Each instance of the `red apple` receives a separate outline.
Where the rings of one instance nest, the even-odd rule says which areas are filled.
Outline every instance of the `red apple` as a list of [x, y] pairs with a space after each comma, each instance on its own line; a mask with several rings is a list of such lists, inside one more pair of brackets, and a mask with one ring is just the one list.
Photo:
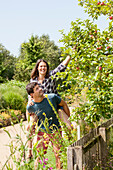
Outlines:
[[100, 65], [99, 70], [102, 70], [102, 67]]
[[76, 70], [79, 70], [79, 67], [76, 67]]
[[102, 1], [101, 5], [105, 5], [104, 1], [103, 3]]
[[110, 38], [106, 38], [107, 42], [109, 39]]
[[112, 20], [113, 18], [113, 16], [110, 16], [109, 19]]
[[102, 49], [102, 46], [100, 46], [99, 49]]
[[97, 4], [98, 5], [102, 4], [101, 3], [100, 0]]
[[107, 46], [107, 49], [111, 48], [109, 47], [111, 46]]

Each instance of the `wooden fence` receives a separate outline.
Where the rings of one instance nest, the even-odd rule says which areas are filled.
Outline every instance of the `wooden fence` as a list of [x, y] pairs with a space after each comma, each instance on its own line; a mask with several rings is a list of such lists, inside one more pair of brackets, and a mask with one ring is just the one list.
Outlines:
[[92, 170], [96, 165], [100, 163], [101, 165], [101, 167], [105, 167], [106, 161], [107, 163], [108, 153], [108, 148], [110, 136], [110, 128], [113, 127], [113, 116], [111, 119], [94, 129], [90, 131], [91, 132], [85, 135], [85, 136], [81, 138], [70, 146], [68, 147], [67, 152], [67, 164], [68, 170], [84, 170], [82, 169]]

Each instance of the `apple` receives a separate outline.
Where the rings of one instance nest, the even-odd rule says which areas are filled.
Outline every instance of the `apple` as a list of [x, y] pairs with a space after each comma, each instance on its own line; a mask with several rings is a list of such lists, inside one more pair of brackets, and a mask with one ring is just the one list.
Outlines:
[[76, 67], [76, 70], [79, 70], [79, 67]]
[[102, 67], [100, 65], [99, 70], [102, 70]]
[[100, 46], [99, 49], [102, 49], [102, 46]]
[[106, 38], [107, 42], [109, 39], [110, 38]]
[[104, 3], [103, 1], [101, 4], [102, 6], [106, 4]]
[[107, 46], [107, 49], [111, 48], [109, 47], [111, 46]]
[[113, 16], [110, 16], [109, 19], [112, 20], [113, 18]]
[[101, 3], [100, 0], [97, 4], [98, 5], [102, 4]]

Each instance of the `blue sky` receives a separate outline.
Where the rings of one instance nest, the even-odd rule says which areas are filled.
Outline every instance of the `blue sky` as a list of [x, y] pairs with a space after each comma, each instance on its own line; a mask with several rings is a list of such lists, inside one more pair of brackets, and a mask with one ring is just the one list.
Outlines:
[[[50, 38], [50, 40], [54, 40], [55, 44], [59, 46], [59, 47], [63, 45], [58, 42], [60, 38], [61, 40], [61, 33], [58, 31], [64, 29], [65, 34], [66, 32], [67, 34], [71, 26], [71, 21], [75, 21], [78, 18], [84, 19], [88, 18], [88, 16], [84, 11], [83, 7], [78, 6], [78, 0], [25, 0], [17, 0], [19, 1], [11, 0], [2, 0], [0, 4], [0, 43], [15, 56], [18, 56], [19, 54], [20, 45], [24, 42], [28, 41], [32, 34], [35, 35], [41, 36], [43, 34], [48, 34]], [[97, 23], [99, 28], [102, 30], [108, 27], [108, 22], [105, 17], [100, 17]]]

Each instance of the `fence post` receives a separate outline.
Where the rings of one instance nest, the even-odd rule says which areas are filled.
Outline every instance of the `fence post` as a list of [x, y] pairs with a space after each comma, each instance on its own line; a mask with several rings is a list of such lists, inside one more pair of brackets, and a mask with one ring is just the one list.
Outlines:
[[80, 125], [77, 125], [77, 140], [81, 139], [80, 138]]
[[77, 170], [82, 170], [83, 168], [82, 164], [83, 166], [83, 147], [81, 146], [75, 146], [74, 149], [74, 153], [73, 151], [74, 155], [74, 166], [75, 164], [77, 166]]
[[103, 167], [107, 166], [105, 165], [107, 161], [108, 152], [107, 145], [107, 135], [106, 128], [104, 127], [100, 127], [99, 130], [100, 136], [101, 134], [100, 143], [100, 148], [99, 146], [100, 150], [100, 159], [102, 167], [105, 166]]
[[73, 160], [74, 162], [73, 155], [73, 147], [69, 146], [67, 149], [67, 170], [74, 170], [74, 163]]

